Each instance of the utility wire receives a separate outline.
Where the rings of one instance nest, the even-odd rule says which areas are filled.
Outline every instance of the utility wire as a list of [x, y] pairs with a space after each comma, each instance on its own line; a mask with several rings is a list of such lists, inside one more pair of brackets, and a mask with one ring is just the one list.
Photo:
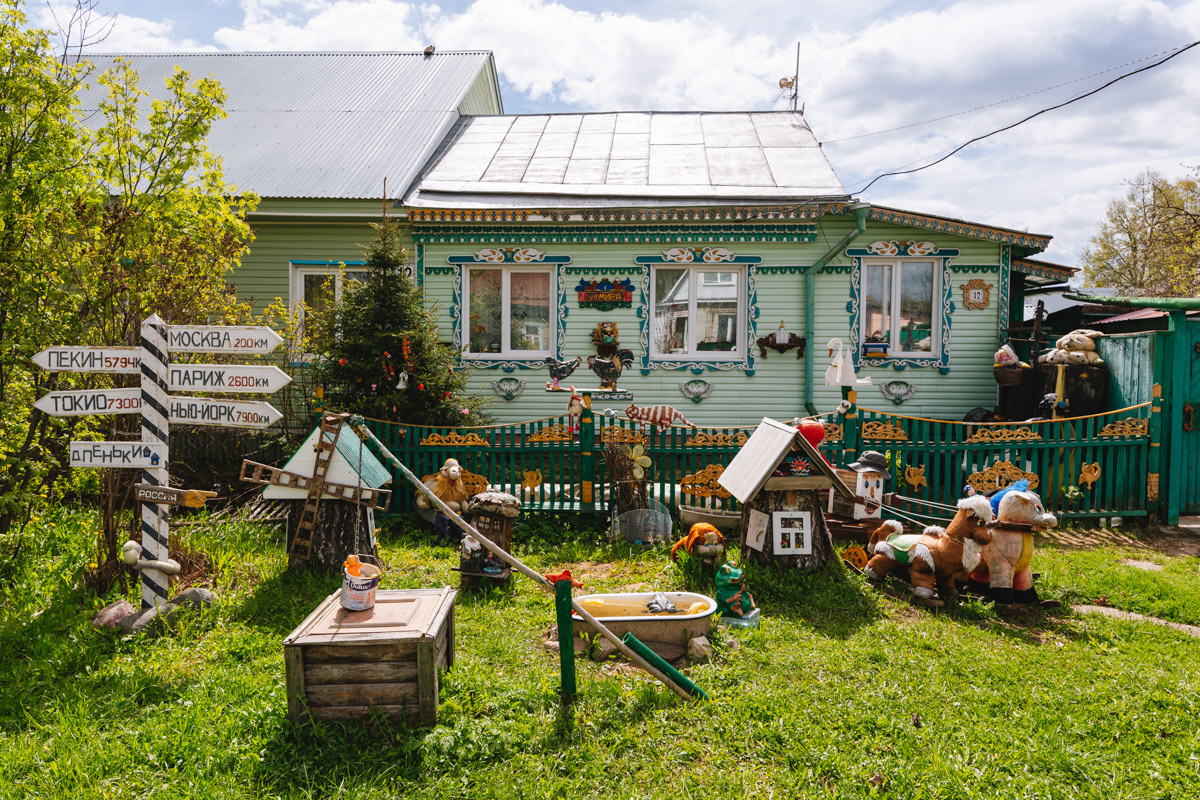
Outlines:
[[864, 193], [876, 182], [885, 177], [914, 173], [936, 165], [948, 159], [970, 145], [1014, 128], [1039, 116], [1066, 106], [1095, 94], [1126, 78], [1157, 67], [1200, 44], [1200, 39], [1182, 47], [1159, 61], [1121, 75], [1094, 89], [1052, 106], [1040, 110], [1011, 124], [973, 138], [955, 148], [939, 158], [925, 165], [909, 169], [896, 170], [882, 173], [874, 178], [855, 193]]
[[982, 105], [965, 110], [922, 121], [873, 132], [823, 141], [825, 145], [875, 136], [921, 126], [972, 113], [1019, 100], [1076, 83], [1163, 55], [1172, 51], [1165, 50], [1159, 52], [1074, 79], [1005, 99]]

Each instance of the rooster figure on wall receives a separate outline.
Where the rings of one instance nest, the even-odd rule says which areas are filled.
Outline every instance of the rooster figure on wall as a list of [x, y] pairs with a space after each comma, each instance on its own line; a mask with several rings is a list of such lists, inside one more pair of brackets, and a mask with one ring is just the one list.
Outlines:
[[545, 357], [544, 362], [548, 368], [551, 379], [551, 382], [547, 384], [548, 388], [559, 389], [561, 381], [567, 379], [579, 366], [582, 362], [582, 357], [577, 356], [575, 359], [567, 361], [560, 361], [552, 357]]
[[612, 358], [601, 358], [597, 356], [588, 356], [588, 367], [599, 377], [601, 382], [600, 389], [613, 391], [617, 389], [617, 383], [623, 370], [632, 366], [633, 362], [633, 353], [627, 349], [619, 349]]

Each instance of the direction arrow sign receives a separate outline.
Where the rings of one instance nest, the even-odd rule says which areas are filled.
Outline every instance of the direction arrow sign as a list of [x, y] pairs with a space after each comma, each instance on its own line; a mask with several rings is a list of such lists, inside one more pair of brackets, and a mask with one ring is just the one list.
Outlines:
[[171, 364], [168, 368], [169, 373], [168, 382], [170, 391], [204, 391], [250, 393], [271, 393], [291, 382], [292, 378], [277, 367], [268, 365], [227, 365]]
[[168, 330], [168, 352], [266, 354], [272, 352], [283, 340], [274, 330], [264, 326], [203, 326], [169, 325]]
[[120, 389], [79, 390], [50, 392], [36, 401], [33, 406], [52, 416], [75, 416], [95, 414], [116, 414], [139, 413], [141, 406], [141, 390], [137, 388]]
[[112, 348], [77, 346], [58, 346], [46, 348], [32, 357], [33, 362], [38, 366], [48, 371], [56, 372], [63, 371], [92, 373], [137, 374], [140, 370], [140, 349], [133, 347]]
[[235, 427], [265, 428], [282, 417], [281, 413], [267, 402], [259, 401], [239, 401], [204, 398], [168, 396], [169, 421], [173, 423]]
[[200, 490], [187, 490], [140, 483], [134, 485], [136, 501], [170, 505], [181, 505], [192, 508], [199, 508], [203, 507], [207, 499], [218, 496], [216, 492]]
[[158, 443], [97, 441], [93, 442], [73, 441], [70, 445], [70, 463], [72, 467], [95, 467], [156, 468], [162, 465], [167, 446]]

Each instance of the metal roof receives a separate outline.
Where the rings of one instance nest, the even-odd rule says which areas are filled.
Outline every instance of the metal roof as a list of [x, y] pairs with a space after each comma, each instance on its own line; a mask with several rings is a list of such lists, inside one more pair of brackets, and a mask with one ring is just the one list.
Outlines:
[[404, 201], [408, 207], [461, 208], [571, 208], [623, 205], [638, 206], [669, 202], [738, 204], [771, 200], [847, 199], [847, 194], [800, 112], [637, 112], [463, 117]]
[[[495, 80], [489, 51], [418, 53], [246, 53], [122, 55], [140, 74], [140, 87], [154, 98], [167, 97], [165, 81], [179, 65], [195, 78], [211, 75], [225, 88], [227, 117], [214, 123], [208, 141], [211, 150], [222, 157], [226, 181], [265, 197], [345, 198], [367, 199], [380, 197], [386, 176], [394, 198], [407, 188], [459, 117], [458, 107], [482, 70], [488, 69]], [[81, 96], [83, 111], [98, 125], [98, 106], [106, 91], [93, 80]], [[99, 70], [109, 67], [116, 55], [91, 56]]]

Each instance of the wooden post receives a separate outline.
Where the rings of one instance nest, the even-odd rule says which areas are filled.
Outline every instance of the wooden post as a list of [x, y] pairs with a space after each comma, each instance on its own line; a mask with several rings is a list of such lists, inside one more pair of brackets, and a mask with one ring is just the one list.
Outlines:
[[1180, 513], [1181, 497], [1186, 481], [1182, 473], [1183, 461], [1183, 446], [1182, 415], [1185, 402], [1185, 391], [1189, 383], [1190, 369], [1190, 359], [1188, 353], [1187, 310], [1171, 308], [1170, 313], [1170, 323], [1172, 338], [1170, 401], [1166, 420], [1169, 446], [1167, 471], [1169, 478], [1166, 508], [1166, 522], [1170, 525], [1178, 525]]
[[[141, 441], [147, 443], [159, 443], [162, 448], [162, 459], [156, 467], [143, 469], [142, 483], [153, 486], [169, 486], [169, 413], [168, 366], [169, 358], [167, 325], [156, 313], [142, 322], [140, 333], [141, 385]], [[141, 502], [142, 551], [146, 560], [166, 562], [169, 557], [169, 507], [151, 502]], [[168, 576], [157, 569], [142, 569], [141, 605], [143, 609], [165, 605], [168, 597]]]
[[1149, 443], [1148, 468], [1146, 491], [1147, 503], [1156, 507], [1157, 515], [1160, 519], [1164, 518], [1160, 495], [1162, 420], [1162, 385], [1156, 382], [1152, 387], [1151, 409], [1148, 424]]
[[843, 398], [849, 402], [851, 407], [844, 416], [843, 425], [843, 450], [849, 452], [856, 457], [858, 452], [860, 440], [860, 424], [857, 405], [857, 394], [855, 390], [843, 387]]
[[572, 704], [577, 697], [573, 627], [572, 618], [572, 585], [570, 580], [560, 580], [555, 584], [556, 594], [556, 613], [559, 643], [561, 680], [560, 693], [561, 701], [564, 706]]
[[580, 511], [593, 513], [597, 511], [595, 483], [596, 467], [594, 414], [591, 405], [591, 393], [586, 391], [582, 393], [584, 407], [580, 416], [579, 449], [581, 486]]

